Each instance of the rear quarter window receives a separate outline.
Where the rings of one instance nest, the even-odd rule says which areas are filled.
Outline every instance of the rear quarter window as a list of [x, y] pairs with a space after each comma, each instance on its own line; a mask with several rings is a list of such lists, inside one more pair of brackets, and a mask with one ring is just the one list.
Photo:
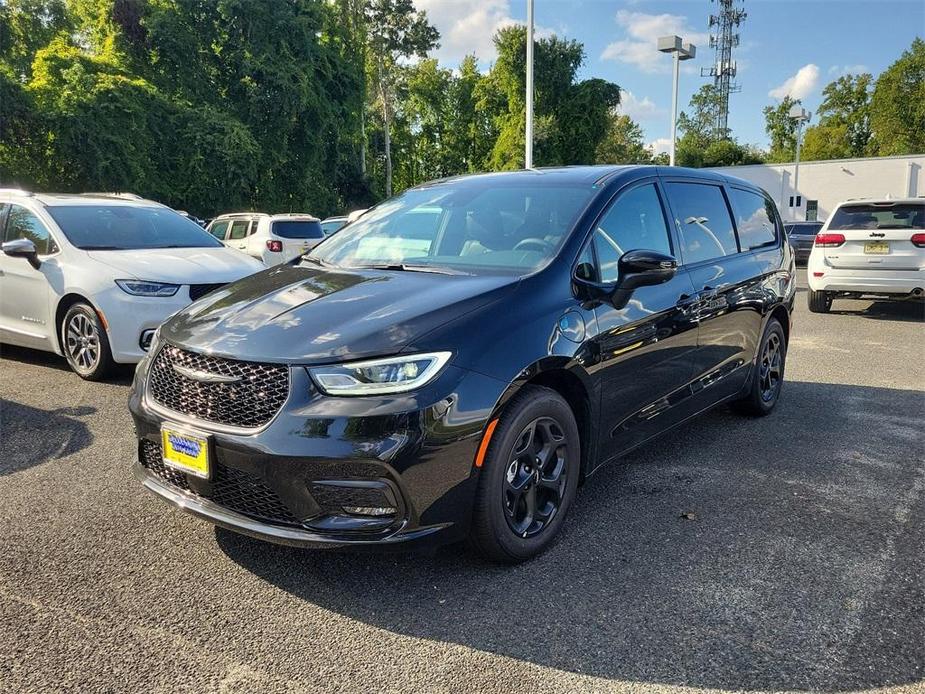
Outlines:
[[756, 192], [733, 188], [731, 192], [733, 207], [735, 213], [740, 245], [743, 251], [746, 251], [775, 244], [777, 239], [773, 203], [763, 195]]

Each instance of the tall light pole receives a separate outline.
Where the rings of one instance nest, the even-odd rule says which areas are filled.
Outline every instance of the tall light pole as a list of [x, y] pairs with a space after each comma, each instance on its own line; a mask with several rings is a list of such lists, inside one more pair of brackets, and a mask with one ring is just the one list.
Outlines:
[[526, 56], [526, 115], [525, 138], [525, 169], [533, 168], [533, 117], [534, 47], [534, 0], [527, 0], [527, 33]]
[[[797, 122], [797, 130], [796, 147], [794, 171], [794, 183], [793, 185], [795, 198], [794, 202], [797, 203], [800, 197], [799, 188], [799, 169], [801, 145], [803, 124], [808, 123], [811, 118], [812, 113], [806, 110], [800, 104], [795, 104], [790, 110], [788, 114], [789, 118]], [[793, 219], [796, 220], [797, 209], [801, 206], [799, 204], [795, 204], [790, 206], [792, 210]]]
[[684, 43], [681, 37], [674, 35], [658, 38], [657, 47], [660, 52], [673, 54], [673, 75], [671, 128], [670, 165], [675, 166], [677, 119], [678, 106], [677, 108], [679, 81], [679, 65], [680, 61], [692, 59], [696, 54], [696, 46], [690, 43]]

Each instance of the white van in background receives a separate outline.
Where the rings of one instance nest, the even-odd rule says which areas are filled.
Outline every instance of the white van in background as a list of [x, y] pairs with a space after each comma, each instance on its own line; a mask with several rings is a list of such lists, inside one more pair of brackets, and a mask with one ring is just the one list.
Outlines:
[[324, 238], [321, 222], [317, 217], [305, 214], [282, 214], [272, 215], [261, 213], [233, 213], [221, 215], [212, 220], [207, 229], [212, 235], [230, 247], [241, 251], [261, 261], [268, 267], [290, 261], [311, 249]]
[[137, 363], [145, 355], [156, 330], [165, 319], [201, 296], [263, 269], [258, 262], [223, 246], [198, 225], [162, 204], [127, 194], [37, 194], [0, 188], [0, 342], [62, 354], [76, 373], [87, 380], [100, 380], [108, 374], [114, 363]]

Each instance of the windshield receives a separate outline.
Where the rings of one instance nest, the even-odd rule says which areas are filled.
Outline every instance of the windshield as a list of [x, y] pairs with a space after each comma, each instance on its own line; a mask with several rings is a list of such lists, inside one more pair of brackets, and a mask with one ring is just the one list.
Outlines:
[[325, 236], [329, 235], [337, 231], [347, 224], [346, 218], [342, 219], [326, 220], [321, 223], [322, 230]]
[[316, 220], [283, 220], [272, 222], [272, 233], [277, 236], [289, 239], [322, 239], [324, 235], [320, 221]]
[[889, 229], [925, 229], [925, 204], [907, 203], [878, 203], [880, 204], [848, 205], [840, 207], [835, 213], [829, 226], [829, 230], [866, 230]]
[[799, 236], [803, 235], [810, 236], [815, 236], [822, 227], [822, 223], [813, 223], [811, 224], [801, 224], [785, 225], [785, 228], [789, 236]]
[[102, 204], [96, 205], [50, 206], [47, 209], [71, 244], [82, 250], [125, 250], [171, 248], [222, 247], [221, 243], [198, 225], [168, 208]]
[[580, 214], [597, 191], [592, 185], [548, 184], [540, 181], [525, 183], [522, 178], [510, 182], [497, 178], [470, 178], [451, 181], [410, 190], [375, 207], [341, 231], [325, 240], [310, 253], [309, 257], [338, 266], [357, 267], [380, 265], [400, 265], [453, 268], [465, 271], [481, 269], [528, 272], [541, 268], [553, 258]]

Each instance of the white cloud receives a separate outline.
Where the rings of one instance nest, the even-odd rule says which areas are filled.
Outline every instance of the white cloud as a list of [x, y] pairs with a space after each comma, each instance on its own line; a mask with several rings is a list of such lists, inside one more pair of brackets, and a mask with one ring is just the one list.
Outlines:
[[[520, 23], [511, 16], [511, 0], [415, 0], [416, 9], [426, 11], [429, 22], [440, 31], [440, 48], [431, 53], [444, 64], [455, 65], [466, 55], [474, 53], [480, 62], [495, 60], [496, 53], [492, 38], [498, 29]], [[536, 25], [535, 31], [536, 38], [552, 36], [554, 30]]]
[[850, 74], [856, 75], [870, 72], [870, 68], [863, 64], [846, 65], [834, 65], [829, 68], [828, 73], [831, 76], [844, 76]]
[[627, 115], [635, 121], [647, 121], [660, 117], [665, 114], [664, 109], [659, 108], [648, 96], [638, 99], [632, 92], [625, 90], [621, 90], [621, 102], [618, 108], [620, 112]]
[[817, 65], [813, 64], [807, 64], [799, 69], [796, 73], [780, 85], [769, 91], [768, 95], [774, 98], [782, 100], [788, 96], [794, 99], [799, 100], [803, 99], [815, 92], [819, 82], [820, 71]]
[[686, 17], [672, 14], [651, 14], [626, 10], [619, 10], [616, 16], [616, 23], [623, 28], [627, 37], [608, 45], [600, 56], [602, 60], [614, 60], [634, 65], [642, 71], [652, 73], [670, 71], [670, 60], [664, 55], [658, 52], [656, 46], [658, 37], [668, 35], [680, 35], [688, 42], [694, 43], [701, 51], [707, 47], [709, 38], [707, 33], [694, 31], [689, 25]]
[[658, 138], [647, 144], [647, 147], [652, 150], [654, 154], [669, 153], [671, 144], [670, 138]]

